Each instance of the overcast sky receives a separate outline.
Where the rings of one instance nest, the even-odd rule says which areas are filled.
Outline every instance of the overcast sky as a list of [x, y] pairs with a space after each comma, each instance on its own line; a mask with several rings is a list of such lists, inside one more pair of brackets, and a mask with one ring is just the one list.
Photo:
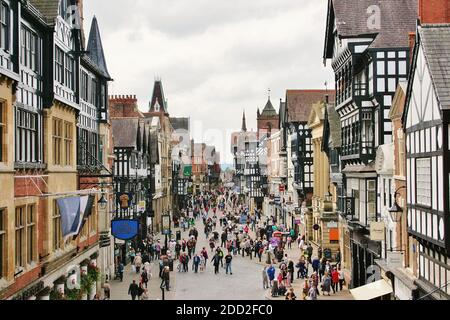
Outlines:
[[330, 67], [324, 67], [322, 57], [326, 19], [327, 0], [107, 0], [84, 0], [85, 29], [88, 34], [93, 14], [97, 16], [109, 71], [114, 81], [110, 87], [110, 94], [137, 94], [141, 111], [147, 111], [155, 77], [161, 77], [168, 102], [170, 117], [190, 117], [192, 136], [197, 140], [216, 145], [221, 153], [223, 162], [231, 163], [230, 144], [230, 133], [240, 129], [243, 109], [247, 112], [247, 128], [256, 129], [256, 111], [264, 107], [267, 101], [267, 92], [270, 87], [273, 106], [278, 110], [280, 97], [284, 100], [286, 89], [323, 89], [326, 80], [332, 88], [333, 74]]

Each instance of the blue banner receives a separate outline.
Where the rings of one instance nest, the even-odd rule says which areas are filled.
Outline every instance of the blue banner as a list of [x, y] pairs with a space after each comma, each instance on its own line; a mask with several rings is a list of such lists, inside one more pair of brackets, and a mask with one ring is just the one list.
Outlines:
[[71, 197], [69, 198], [65, 198], [57, 199], [57, 205], [58, 205], [61, 217], [61, 222], [62, 234], [63, 238], [65, 238], [76, 234], [78, 227], [80, 223], [80, 214], [81, 216], [80, 207], [80, 197]]
[[115, 220], [111, 221], [111, 231], [113, 236], [118, 239], [123, 240], [130, 240], [136, 237], [139, 231], [139, 221], [135, 220], [130, 220], [126, 219], [124, 220]]

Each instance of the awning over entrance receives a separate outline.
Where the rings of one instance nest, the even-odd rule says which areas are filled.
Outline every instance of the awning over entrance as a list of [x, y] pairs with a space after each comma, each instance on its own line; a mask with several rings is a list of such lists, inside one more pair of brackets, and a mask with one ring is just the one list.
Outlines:
[[350, 290], [350, 292], [356, 300], [372, 300], [383, 296], [389, 294], [393, 293], [393, 287], [385, 280], [384, 279]]

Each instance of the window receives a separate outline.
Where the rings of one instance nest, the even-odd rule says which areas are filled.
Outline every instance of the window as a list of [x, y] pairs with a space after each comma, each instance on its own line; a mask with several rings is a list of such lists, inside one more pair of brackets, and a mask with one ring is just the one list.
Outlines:
[[40, 41], [36, 33], [27, 27], [23, 25], [21, 27], [21, 35], [22, 39], [21, 44], [21, 52], [20, 61], [22, 65], [34, 71], [39, 71], [40, 63]]
[[72, 149], [73, 129], [72, 124], [69, 122], [64, 122], [64, 150], [65, 154], [64, 163], [67, 166], [69, 166], [73, 163], [71, 162], [72, 156]]
[[83, 71], [82, 70], [81, 79], [81, 99], [85, 101], [88, 101], [89, 93], [88, 87], [89, 83], [89, 77], [87, 73]]
[[0, 162], [5, 162], [6, 160], [6, 149], [7, 145], [6, 140], [6, 105], [4, 102], [0, 101]]
[[25, 267], [25, 263], [30, 264], [35, 260], [35, 255], [36, 253], [35, 246], [36, 228], [35, 229], [36, 222], [36, 205], [28, 205], [26, 206], [17, 207], [15, 211], [15, 263], [16, 267]]
[[61, 165], [62, 163], [62, 149], [63, 129], [63, 121], [59, 119], [55, 118], [53, 118], [53, 163], [56, 165]]
[[25, 226], [25, 214], [26, 206], [16, 208], [15, 215], [15, 263], [16, 267], [25, 267], [24, 259], [23, 250], [24, 252], [25, 234], [26, 231]]
[[377, 196], [376, 191], [376, 181], [374, 180], [368, 180], [367, 189], [367, 223], [376, 221], [376, 200]]
[[38, 138], [37, 123], [37, 114], [23, 110], [24, 109], [16, 109], [16, 161], [21, 162], [38, 162], [39, 147], [40, 143]]
[[431, 162], [430, 158], [423, 158], [419, 159], [416, 159], [416, 200], [417, 204], [429, 207], [431, 206]]
[[74, 90], [74, 59], [68, 55], [66, 53], [65, 58], [65, 74], [64, 83], [69, 89]]
[[1, 1], [0, 2], [1, 5], [0, 10], [0, 46], [3, 50], [7, 51], [9, 50], [10, 42], [10, 11], [9, 7], [5, 2]]
[[35, 228], [36, 210], [34, 205], [29, 205], [27, 208], [26, 232], [27, 238], [27, 263], [30, 264], [34, 261], [35, 252], [34, 247], [35, 241], [34, 236], [35, 238]]
[[57, 200], [54, 200], [54, 207], [52, 219], [53, 239], [53, 250], [55, 251], [62, 248], [63, 246], [62, 230], [61, 221], [61, 216], [58, 204], [57, 205]]
[[60, 48], [56, 46], [55, 49], [55, 80], [59, 82], [59, 83], [63, 83], [64, 57], [64, 53]]
[[4, 265], [6, 261], [5, 247], [6, 241], [6, 229], [7, 225], [6, 218], [6, 209], [2, 208], [1, 210], [0, 208], [0, 278], [1, 278], [5, 276], [5, 270], [6, 265]]

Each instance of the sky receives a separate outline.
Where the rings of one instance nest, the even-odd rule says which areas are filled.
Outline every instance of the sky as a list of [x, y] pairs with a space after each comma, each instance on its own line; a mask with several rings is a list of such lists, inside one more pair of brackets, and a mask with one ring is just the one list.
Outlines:
[[97, 16], [109, 72], [114, 80], [109, 89], [110, 95], [137, 95], [139, 108], [147, 112], [155, 78], [161, 78], [171, 117], [191, 117], [191, 135], [196, 141], [214, 145], [221, 154], [223, 163], [232, 163], [232, 156], [230, 148], [231, 132], [240, 131], [244, 109], [249, 130], [256, 130], [256, 112], [265, 106], [270, 88], [271, 100], [277, 111], [287, 89], [324, 89], [326, 81], [330, 89], [335, 78], [329, 64], [325, 67], [322, 59], [326, 20], [327, 0], [125, 0], [84, 0], [84, 17], [85, 29], [88, 34], [93, 15]]

